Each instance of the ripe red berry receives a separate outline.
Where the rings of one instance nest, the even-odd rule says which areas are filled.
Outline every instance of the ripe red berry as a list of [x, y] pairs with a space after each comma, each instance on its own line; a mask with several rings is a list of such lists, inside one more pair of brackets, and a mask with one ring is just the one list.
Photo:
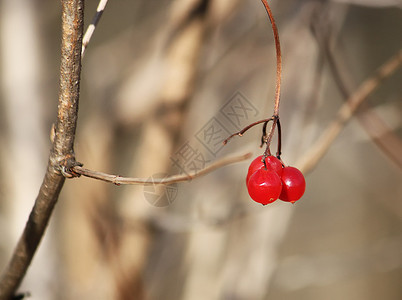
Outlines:
[[260, 168], [253, 173], [250, 177], [247, 183], [248, 192], [251, 198], [255, 201], [264, 205], [271, 203], [278, 199], [279, 195], [281, 194], [282, 186], [281, 180], [278, 174], [274, 172], [269, 170], [265, 170], [264, 168]]
[[291, 167], [284, 167], [281, 178], [282, 184], [282, 191], [279, 197], [281, 200], [293, 203], [300, 199], [304, 195], [306, 185], [304, 176], [297, 168]]
[[[279, 176], [281, 176], [283, 167], [282, 168], [282, 164], [280, 160], [274, 156], [269, 156], [265, 158], [266, 165], [268, 170], [276, 172]], [[264, 168], [264, 164], [262, 161], [262, 156], [259, 156], [253, 160], [250, 165], [248, 171], [246, 182], [247, 183], [251, 175], [259, 169]]]

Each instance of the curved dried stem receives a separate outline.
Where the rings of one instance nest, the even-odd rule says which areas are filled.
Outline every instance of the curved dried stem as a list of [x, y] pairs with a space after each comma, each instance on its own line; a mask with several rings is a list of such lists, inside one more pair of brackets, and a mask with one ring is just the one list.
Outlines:
[[[250, 124], [244, 128], [242, 130], [231, 135], [226, 139], [223, 142], [224, 145], [226, 145], [230, 139], [234, 137], [235, 136], [240, 136], [240, 137], [247, 131], [253, 127], [259, 124], [264, 123], [264, 129], [262, 130], [266, 129], [266, 124], [270, 121], [274, 120], [273, 116], [272, 118], [260, 120], [251, 124]], [[263, 140], [264, 138], [264, 133], [262, 139]]]
[[244, 154], [230, 157], [227, 157], [217, 161], [209, 166], [199, 171], [188, 174], [179, 175], [175, 175], [159, 179], [141, 178], [136, 178], [124, 177], [91, 170], [78, 166], [73, 167], [71, 171], [77, 174], [87, 177], [115, 184], [116, 185], [141, 185], [170, 184], [174, 183], [190, 181], [193, 179], [207, 174], [222, 167], [249, 159], [251, 157], [251, 153], [249, 152]]
[[275, 42], [276, 51], [277, 65], [276, 76], [275, 97], [274, 116], [279, 116], [280, 95], [281, 91], [281, 81], [282, 65], [282, 61], [280, 43], [278, 31], [273, 15], [273, 14], [266, 0], [261, 0], [265, 8], [271, 23]]
[[279, 119], [279, 107], [280, 103], [281, 83], [282, 61], [280, 43], [278, 31], [272, 12], [266, 0], [261, 0], [265, 8], [271, 23], [275, 42], [276, 53], [277, 63], [276, 75], [275, 96], [274, 113], [273, 115], [274, 119], [267, 137], [266, 142], [266, 149], [263, 156], [264, 158], [271, 155], [270, 146], [275, 130], [275, 128]]
[[[249, 129], [254, 126], [259, 124], [264, 123], [263, 129], [263, 133], [261, 139], [261, 147], [266, 142], [266, 149], [263, 154], [264, 158], [271, 155], [270, 146], [275, 130], [277, 123], [279, 120], [279, 110], [280, 102], [281, 84], [282, 62], [280, 43], [278, 30], [271, 9], [266, 0], [260, 0], [264, 6], [272, 26], [275, 44], [276, 52], [277, 65], [276, 72], [275, 97], [274, 104], [274, 112], [272, 117], [268, 119], [258, 121], [249, 125], [242, 130], [229, 136], [223, 143], [227, 144], [228, 140], [237, 135], [241, 136]], [[270, 129], [267, 135], [266, 133], [266, 129], [268, 121], [273, 121]]]

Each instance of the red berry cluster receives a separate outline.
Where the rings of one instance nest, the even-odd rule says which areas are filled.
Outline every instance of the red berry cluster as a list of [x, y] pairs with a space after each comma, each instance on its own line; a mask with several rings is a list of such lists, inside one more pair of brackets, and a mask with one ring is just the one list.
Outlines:
[[284, 167], [279, 159], [274, 156], [269, 156], [265, 158], [265, 166], [262, 160], [262, 155], [253, 160], [249, 167], [246, 180], [249, 196], [255, 201], [264, 205], [271, 203], [279, 199], [284, 201], [293, 203], [300, 199], [304, 193], [305, 189], [305, 180], [303, 175], [297, 168], [291, 167]]

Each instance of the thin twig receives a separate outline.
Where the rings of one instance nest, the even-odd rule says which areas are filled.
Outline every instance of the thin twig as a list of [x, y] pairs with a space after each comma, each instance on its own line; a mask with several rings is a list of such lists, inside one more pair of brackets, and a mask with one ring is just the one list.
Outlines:
[[91, 170], [78, 166], [73, 167], [72, 171], [80, 175], [95, 179], [100, 180], [118, 185], [123, 185], [121, 184], [130, 185], [169, 184], [181, 182], [189, 181], [195, 178], [202, 176], [211, 172], [217, 169], [234, 163], [243, 161], [251, 157], [251, 153], [246, 153], [244, 154], [230, 157], [226, 157], [222, 159], [217, 161], [209, 166], [199, 171], [188, 174], [179, 175], [175, 175], [168, 177], [158, 179], [142, 178], [136, 178], [124, 177]]
[[282, 64], [282, 60], [280, 44], [279, 36], [277, 27], [274, 19], [273, 14], [266, 0], [261, 0], [265, 8], [271, 23], [275, 42], [276, 51], [277, 65], [276, 76], [275, 97], [274, 115], [279, 116], [280, 95], [281, 91], [281, 82]]
[[26, 273], [46, 228], [54, 207], [57, 201], [65, 179], [60, 173], [62, 168], [69, 168], [76, 163], [74, 157], [73, 147], [78, 111], [79, 89], [81, 66], [81, 47], [83, 28], [83, 0], [62, 0], [62, 46], [60, 76], [60, 89], [57, 121], [55, 129], [55, 136], [49, 158], [47, 170], [36, 200], [25, 227], [8, 265], [3, 272], [0, 281], [0, 300], [8, 300], [12, 298]]
[[353, 115], [356, 110], [379, 85], [385, 79], [393, 74], [402, 64], [402, 48], [398, 53], [382, 65], [378, 70], [375, 75], [364, 81], [360, 86], [341, 107], [338, 112], [336, 118], [321, 135], [317, 142], [313, 145], [308, 153], [302, 157], [296, 165], [304, 172], [308, 172], [315, 167], [318, 162], [324, 155], [347, 122]]
[[100, 0], [95, 14], [91, 23], [88, 27], [85, 33], [83, 38], [81, 56], [84, 57], [85, 51], [90, 41], [98, 23], [102, 15], [107, 4], [108, 0]]
[[[279, 107], [280, 103], [281, 83], [282, 63], [280, 43], [278, 30], [274, 19], [273, 14], [266, 0], [260, 0], [264, 6], [272, 26], [275, 44], [276, 52], [277, 63], [276, 76], [275, 93], [274, 108], [274, 112], [272, 117], [268, 119], [258, 121], [249, 125], [239, 132], [232, 134], [223, 142], [225, 146], [229, 140], [236, 135], [241, 136], [249, 129], [258, 124], [264, 123], [263, 131], [263, 135], [261, 138], [261, 146], [266, 142], [266, 150], [264, 151], [263, 160], [264, 162], [265, 157], [271, 155], [270, 146], [277, 122], [279, 119]], [[265, 134], [266, 130], [267, 122], [273, 121], [270, 129], [268, 134]]]
[[[235, 133], [231, 135], [223, 141], [223, 144], [226, 145], [230, 139], [234, 137], [235, 136], [240, 136], [240, 137], [247, 131], [254, 126], [262, 123], [268, 123], [268, 122], [273, 120], [274, 118], [272, 117], [268, 119], [266, 119], [260, 120], [249, 125], [244, 128], [238, 132]], [[266, 125], [264, 124], [265, 129], [266, 127]]]
[[271, 155], [270, 146], [277, 122], [279, 118], [279, 108], [280, 102], [281, 84], [282, 62], [280, 43], [278, 30], [274, 19], [273, 14], [266, 0], [261, 0], [265, 8], [271, 23], [274, 37], [276, 51], [277, 67], [276, 74], [275, 95], [275, 99], [274, 112], [273, 116], [275, 117], [272, 123], [270, 130], [266, 139], [266, 149], [263, 156], [263, 159], [269, 155]]

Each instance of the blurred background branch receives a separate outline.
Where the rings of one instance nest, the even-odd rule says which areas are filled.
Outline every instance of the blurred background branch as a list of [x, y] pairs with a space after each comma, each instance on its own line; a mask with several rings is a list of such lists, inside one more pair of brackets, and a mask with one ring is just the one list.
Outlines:
[[108, 1], [109, 0], [100, 0], [94, 16], [91, 23], [88, 27], [83, 37], [81, 58], [82, 57], [83, 57], [85, 53], [85, 51], [90, 41], [95, 30], [97, 25], [101, 18]]
[[[370, 94], [374, 92], [385, 79], [395, 73], [402, 64], [402, 48], [401, 50], [380, 67], [374, 76], [369, 78], [362, 83], [359, 87], [348, 99], [341, 107], [338, 112], [335, 119], [332, 122], [323, 132], [320, 137], [307, 153], [303, 156], [297, 164], [303, 172], [310, 172], [313, 167], [316, 166], [319, 161], [328, 150], [335, 139], [344, 127], [346, 123], [353, 115], [358, 108], [367, 98]], [[400, 162], [398, 157], [395, 162]], [[393, 145], [390, 146], [391, 150]]]
[[[337, 40], [331, 31], [330, 25], [325, 17], [327, 13], [322, 13], [323, 9], [319, 9], [316, 16], [312, 21], [312, 30], [322, 51], [325, 55], [328, 61], [329, 66], [334, 78], [335, 82], [345, 99], [350, 98], [351, 92], [355, 89], [354, 86], [353, 79], [348, 75], [351, 73], [341, 57], [342, 52], [338, 50], [335, 55], [334, 50], [334, 46], [332, 45]], [[400, 154], [402, 151], [402, 142], [398, 136], [393, 131], [381, 118], [374, 110], [363, 103], [361, 103], [364, 113], [357, 114], [357, 118], [376, 145], [392, 160], [400, 167], [402, 168], [402, 158]], [[328, 9], [328, 6], [324, 9]]]

